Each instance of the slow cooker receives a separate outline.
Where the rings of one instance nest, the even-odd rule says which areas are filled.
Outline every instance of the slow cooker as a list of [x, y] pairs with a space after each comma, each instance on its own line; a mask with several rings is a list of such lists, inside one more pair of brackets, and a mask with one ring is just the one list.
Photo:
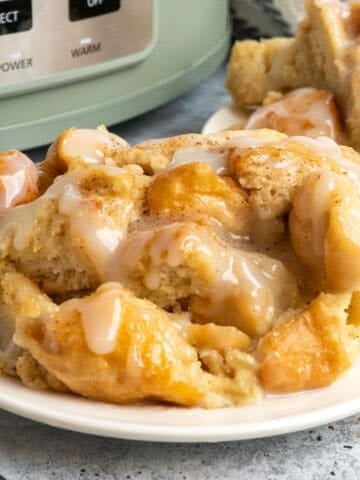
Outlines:
[[0, 0], [0, 151], [11, 147], [29, 148], [50, 142], [60, 130], [72, 125], [93, 127], [100, 123], [113, 124], [137, 115], [163, 103], [180, 94], [207, 76], [224, 58], [228, 50], [230, 33], [228, 1], [223, 0]]

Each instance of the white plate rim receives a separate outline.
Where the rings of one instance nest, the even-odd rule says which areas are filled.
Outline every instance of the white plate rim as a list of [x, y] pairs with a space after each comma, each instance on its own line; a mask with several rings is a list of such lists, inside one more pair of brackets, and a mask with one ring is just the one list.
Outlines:
[[[143, 424], [130, 421], [122, 421], [82, 415], [75, 405], [73, 413], [62, 411], [62, 404], [64, 400], [94, 407], [101, 414], [102, 409], [107, 409], [109, 405], [66, 394], [56, 393], [45, 393], [54, 399], [56, 408], [47, 405], [41, 398], [43, 392], [33, 391], [22, 385], [16, 380], [0, 377], [0, 408], [29, 419], [58, 428], [106, 437], [135, 440], [163, 442], [218, 442], [253, 439], [272, 436], [304, 430], [342, 419], [360, 412], [360, 394], [346, 401], [336, 404], [331, 404], [324, 408], [317, 408], [299, 414], [244, 424], [240, 423], [230, 424], [188, 425], [174, 425], [170, 420], [167, 424], [149, 423]], [[156, 407], [158, 412], [163, 408], [165, 413], [170, 410], [178, 418], [185, 415], [189, 412], [194, 416], [210, 417], [215, 413], [224, 413], [230, 415], [248, 407], [212, 410], [194, 409], [185, 409], [174, 407]], [[328, 393], [331, 397], [331, 390], [342, 388], [343, 381], [339, 381], [331, 386], [311, 392], [297, 393], [298, 399], [305, 394], [308, 399], [316, 392]], [[138, 405], [129, 409], [142, 409], [145, 415], [151, 415], [152, 406]], [[126, 412], [129, 407], [110, 405], [120, 412]], [[347, 375], [348, 382], [352, 382], [351, 378], [353, 374]], [[289, 394], [287, 398], [292, 401], [293, 396]], [[261, 402], [254, 408], [262, 408]], [[355, 375], [360, 372], [357, 366]]]
[[216, 111], [208, 118], [203, 127], [201, 131], [202, 134], [206, 135], [221, 132], [219, 131], [225, 130], [232, 127], [236, 124], [247, 120], [249, 114], [245, 110], [241, 110], [233, 104], [229, 104], [220, 108]]

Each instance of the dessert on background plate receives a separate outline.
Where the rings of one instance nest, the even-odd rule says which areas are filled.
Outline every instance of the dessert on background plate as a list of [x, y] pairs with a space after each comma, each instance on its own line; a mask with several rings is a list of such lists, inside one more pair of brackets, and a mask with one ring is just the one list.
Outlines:
[[[249, 40], [236, 42], [233, 47], [228, 69], [226, 84], [237, 107], [242, 110], [241, 128], [274, 128], [290, 135], [296, 134], [313, 136], [322, 135], [330, 136], [341, 143], [350, 145], [356, 149], [360, 148], [359, 58], [360, 50], [359, 38], [360, 30], [360, 2], [342, 2], [335, 0], [307, 0], [305, 4], [306, 8], [306, 17], [299, 25], [295, 38], [273, 38], [259, 41]], [[231, 126], [224, 123], [223, 128]], [[247, 114], [244, 118], [244, 107]]]
[[[360, 238], [357, 225], [360, 212], [360, 157], [351, 147], [341, 146], [331, 137], [290, 136], [271, 129], [233, 130], [211, 135], [190, 134], [146, 141], [132, 147], [102, 127], [96, 130], [68, 129], [57, 138], [43, 162], [34, 168], [25, 155], [13, 150], [0, 155], [1, 214], [0, 225], [0, 368], [5, 375], [14, 375], [31, 388], [71, 392], [92, 399], [121, 404], [146, 400], [209, 408], [236, 406], [260, 400], [263, 393], [287, 393], [328, 386], [355, 363], [359, 350]], [[320, 99], [330, 108], [327, 95], [322, 94]], [[8, 166], [9, 158], [16, 160], [11, 171]]]

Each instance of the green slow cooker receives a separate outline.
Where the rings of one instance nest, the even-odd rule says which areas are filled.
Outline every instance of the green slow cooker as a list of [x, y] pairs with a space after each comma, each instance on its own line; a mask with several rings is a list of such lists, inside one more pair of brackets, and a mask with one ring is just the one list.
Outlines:
[[92, 127], [101, 123], [114, 124], [149, 110], [177, 96], [205, 78], [226, 56], [229, 45], [230, 31], [228, 2], [223, 0], [10, 0], [0, 0], [0, 151], [13, 147], [24, 149], [48, 143], [63, 129], [71, 125]]

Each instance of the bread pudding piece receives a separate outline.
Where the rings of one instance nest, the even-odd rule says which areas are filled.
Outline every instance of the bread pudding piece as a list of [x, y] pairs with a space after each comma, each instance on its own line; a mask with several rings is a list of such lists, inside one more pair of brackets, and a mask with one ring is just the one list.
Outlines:
[[[269, 91], [285, 92], [302, 87], [312, 87], [329, 90], [334, 93], [341, 115], [341, 119], [346, 128], [350, 143], [355, 149], [360, 149], [360, 125], [359, 71], [360, 51], [359, 41], [360, 25], [360, 2], [345, 3], [335, 0], [306, 0], [306, 17], [299, 27], [296, 38], [287, 40], [279, 39], [257, 42], [239, 42], [234, 46], [228, 71], [227, 85], [237, 105], [261, 104]], [[260, 64], [254, 67], [254, 58]], [[274, 45], [278, 46], [274, 55]], [[251, 96], [246, 92], [252, 91]], [[254, 85], [253, 89], [248, 87]]]
[[35, 318], [24, 315], [17, 316], [15, 342], [31, 354], [37, 362], [72, 391], [92, 399], [116, 403], [125, 403], [147, 399], [154, 399], [188, 406], [193, 405], [209, 408], [243, 404], [253, 399], [258, 393], [255, 362], [243, 349], [248, 347], [249, 341], [243, 333], [231, 331], [231, 338], [225, 327], [205, 326], [206, 338], [198, 331], [191, 331], [192, 327], [184, 315], [168, 314], [147, 300], [140, 300], [118, 283], [103, 284], [92, 296], [67, 301], [58, 307], [52, 303]]
[[293, 43], [293, 39], [285, 38], [264, 39], [260, 42], [253, 40], [237, 41], [233, 46], [227, 72], [226, 85], [230, 92], [236, 105], [241, 106], [261, 104], [265, 97], [268, 91], [267, 82], [268, 75], [273, 63], [274, 59]]
[[[231, 131], [209, 136], [187, 135], [150, 142], [132, 148], [118, 142], [109, 146], [106, 132], [71, 130], [60, 136], [39, 173], [49, 168], [48, 187], [40, 197], [25, 205], [10, 207], [0, 221], [0, 370], [20, 377], [26, 386], [78, 393], [92, 399], [120, 403], [145, 400], [157, 400], [209, 408], [242, 404], [254, 400], [258, 394], [257, 375], [267, 392], [287, 392], [329, 384], [351, 365], [358, 348], [360, 270], [356, 268], [358, 246], [356, 229], [360, 187], [359, 155], [350, 148], [340, 146], [328, 137], [289, 137], [273, 130]], [[141, 166], [129, 163], [138, 159]], [[306, 272], [298, 270], [298, 262]]]
[[18, 150], [10, 150], [0, 154], [0, 216], [4, 215], [8, 209], [20, 204], [27, 203], [35, 199], [38, 195], [38, 174], [35, 166], [29, 158]]
[[37, 165], [39, 173], [39, 188], [42, 193], [51, 185], [56, 177], [67, 172], [69, 168], [74, 168], [85, 165], [113, 165], [112, 158], [115, 151], [128, 145], [126, 141], [118, 136], [107, 131], [103, 125], [95, 129], [83, 129], [71, 128], [62, 132], [49, 149], [45, 160]]
[[356, 311], [357, 325], [349, 322], [347, 311], [352, 294], [339, 294], [335, 295], [322, 293], [305, 310], [288, 315], [286, 319], [261, 339], [257, 348], [256, 355], [260, 363], [259, 372], [259, 379], [266, 392], [273, 393], [280, 393], [297, 392], [302, 390], [323, 387], [330, 384], [352, 365], [358, 354], [360, 345], [359, 310]]
[[329, 171], [321, 171], [309, 175], [298, 189], [294, 197], [289, 223], [290, 234], [295, 252], [308, 269], [319, 290], [351, 291], [360, 290], [360, 242], [359, 219], [360, 203], [359, 188], [345, 176]]
[[[232, 137], [228, 139], [227, 132], [202, 138], [217, 138], [219, 145], [213, 146], [182, 147], [174, 152], [170, 163], [155, 176], [149, 188], [148, 199], [150, 212], [154, 215], [163, 216], [185, 214], [189, 212], [208, 215], [223, 224], [231, 231], [262, 236], [269, 242], [269, 237], [275, 238], [285, 230], [282, 217], [290, 211], [291, 199], [295, 188], [309, 172], [325, 168], [348, 173], [354, 179], [360, 179], [359, 171], [360, 160], [358, 154], [349, 147], [339, 146], [329, 138], [319, 137], [313, 140], [303, 136], [289, 137], [279, 132], [264, 129], [262, 130], [232, 132]], [[159, 141], [156, 146], [160, 150], [164, 144]], [[235, 187], [234, 179], [238, 181], [241, 189]], [[230, 201], [230, 190], [234, 192]], [[164, 141], [165, 147], [170, 139]]]
[[[281, 218], [290, 211], [292, 196], [296, 188], [308, 173], [326, 168], [340, 173], [344, 172], [353, 180], [360, 184], [360, 157], [353, 149], [339, 145], [331, 139], [323, 136], [312, 139], [304, 136], [288, 137], [282, 133], [267, 129], [234, 131], [214, 135], [200, 136], [204, 141], [195, 147], [182, 147], [172, 152], [163, 163], [167, 165], [154, 176], [149, 188], [148, 198], [150, 213], [161, 216], [191, 213], [207, 214], [226, 226], [229, 230], [265, 236], [260, 230], [267, 230], [267, 238], [281, 234], [285, 227]], [[171, 139], [156, 142], [157, 150], [167, 149]], [[230, 189], [237, 193], [231, 195], [234, 201], [230, 202]], [[234, 179], [238, 181], [240, 189], [235, 188]], [[215, 137], [217, 144], [209, 144]], [[209, 167], [213, 170], [216, 175], [212, 174]]]
[[265, 98], [263, 106], [255, 110], [249, 117], [243, 128], [249, 130], [253, 129], [266, 128], [277, 130], [290, 136], [295, 135], [302, 135], [311, 137], [326, 136], [334, 139], [341, 144], [344, 140], [340, 124], [339, 115], [333, 94], [324, 90], [320, 90], [308, 87], [294, 90], [289, 93], [284, 95], [273, 93], [269, 93]]
[[142, 213], [145, 190], [149, 181], [138, 166], [130, 166], [123, 169], [105, 166], [84, 166], [72, 170], [57, 179], [51, 187], [38, 199], [28, 204], [11, 209], [0, 222], [0, 256], [14, 262], [16, 268], [36, 282], [49, 294], [65, 298], [70, 295], [96, 288], [102, 281], [117, 274], [113, 271], [112, 256], [119, 243], [125, 238], [129, 223]]
[[71, 128], [62, 132], [49, 149], [45, 160], [38, 165], [41, 192], [45, 191], [51, 184], [57, 176], [66, 172], [71, 168], [84, 165], [105, 165], [121, 167], [130, 164], [136, 164], [142, 167], [146, 173], [153, 173], [165, 167], [170, 161], [178, 148], [195, 146], [200, 147], [212, 147], [239, 134], [230, 132], [221, 136], [207, 137], [197, 134], [190, 134], [164, 139], [146, 141], [131, 148], [124, 139], [107, 131], [105, 127], [101, 126], [96, 129], [83, 129]]
[[121, 264], [121, 281], [138, 296], [148, 298], [162, 307], [173, 307], [179, 302], [188, 302], [193, 321], [201, 323], [213, 322], [220, 325], [232, 325], [252, 336], [260, 336], [270, 329], [275, 318], [294, 303], [297, 293], [295, 278], [280, 261], [259, 253], [248, 252], [230, 246], [220, 240], [209, 226], [188, 222], [172, 224], [130, 234], [119, 250], [119, 260]]
[[[148, 175], [162, 170], [173, 160], [176, 153], [179, 149], [195, 148], [197, 152], [210, 151], [232, 138], [247, 135], [241, 131], [230, 131], [206, 136], [198, 134], [187, 134], [161, 139], [149, 140], [134, 146], [130, 147], [125, 140], [107, 131], [105, 127], [101, 126], [96, 129], [81, 129], [71, 128], [62, 132], [49, 149], [45, 160], [37, 165], [39, 176], [39, 187], [41, 194], [48, 188], [57, 176], [66, 173], [69, 169], [73, 169], [79, 166], [92, 165], [104, 165], [121, 167], [132, 164], [140, 165]], [[259, 138], [277, 139], [277, 133], [270, 130], [264, 131], [259, 130], [252, 133], [254, 138]]]
[[248, 136], [246, 145], [243, 139], [236, 139], [231, 142], [228, 155], [228, 169], [238, 180], [240, 185], [248, 194], [247, 200], [256, 218], [272, 220], [288, 213], [291, 207], [292, 197], [296, 188], [310, 172], [324, 169], [328, 169], [340, 173], [345, 173], [360, 186], [360, 157], [353, 149], [337, 145], [332, 139], [325, 137], [319, 137], [315, 139], [300, 136], [290, 137], [284, 137], [280, 140], [275, 142], [261, 141], [256, 142]]

